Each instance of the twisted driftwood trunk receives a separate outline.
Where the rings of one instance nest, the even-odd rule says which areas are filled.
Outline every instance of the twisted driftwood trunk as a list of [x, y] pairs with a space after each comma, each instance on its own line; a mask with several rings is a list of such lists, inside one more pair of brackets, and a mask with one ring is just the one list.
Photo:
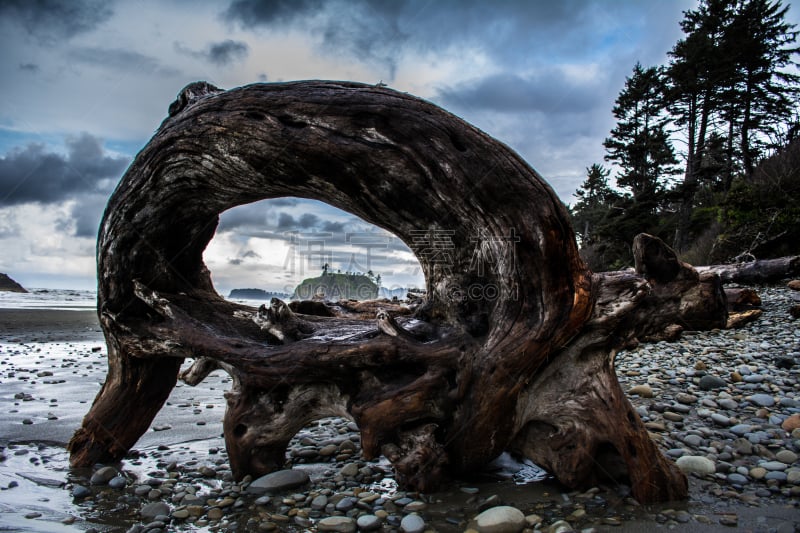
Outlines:
[[[446, 473], [469, 472], [511, 447], [540, 463], [567, 485], [575, 488], [602, 479], [609, 460], [619, 461], [637, 499], [648, 502], [686, 497], [686, 479], [657, 449], [617, 384], [613, 363], [615, 351], [637, 341], [676, 335], [683, 328], [720, 327], [725, 321], [725, 299], [716, 275], [699, 275], [658, 240], [642, 235], [637, 242], [638, 273], [591, 274], [580, 259], [565, 209], [548, 185], [516, 153], [458, 118], [425, 101], [384, 88], [351, 83], [316, 81], [253, 85], [225, 92], [202, 82], [190, 85], [181, 93], [155, 136], [136, 158], [108, 203], [98, 242], [98, 311], [108, 345], [109, 371], [103, 387], [70, 444], [72, 464], [83, 465], [121, 458], [145, 431], [172, 389], [184, 357], [196, 358], [182, 379], [196, 385], [214, 368], [222, 367], [234, 377], [223, 428], [234, 475], [261, 474], [282, 466], [288, 440], [307, 422], [328, 415], [350, 416], [359, 426], [366, 458], [384, 454], [393, 462], [400, 483], [421, 490], [432, 490]], [[381, 310], [370, 320], [300, 315], [278, 300], [259, 310], [227, 302], [215, 292], [201, 255], [214, 234], [220, 212], [244, 203], [283, 196], [314, 197], [393, 232], [413, 248], [425, 273], [428, 297], [411, 320]]]

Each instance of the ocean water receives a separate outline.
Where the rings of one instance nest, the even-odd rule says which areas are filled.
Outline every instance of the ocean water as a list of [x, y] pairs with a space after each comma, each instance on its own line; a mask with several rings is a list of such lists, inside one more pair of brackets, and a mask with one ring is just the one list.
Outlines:
[[67, 310], [91, 310], [96, 308], [97, 291], [81, 290], [33, 288], [27, 293], [20, 293], [0, 291], [0, 308], [9, 309], [44, 309]]

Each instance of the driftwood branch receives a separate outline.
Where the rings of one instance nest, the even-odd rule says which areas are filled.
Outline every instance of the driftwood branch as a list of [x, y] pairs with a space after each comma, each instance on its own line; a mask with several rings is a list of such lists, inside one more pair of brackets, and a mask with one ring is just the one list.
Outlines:
[[[108, 378], [69, 446], [72, 464], [83, 465], [120, 458], [142, 435], [174, 385], [184, 357], [195, 361], [180, 377], [195, 386], [217, 367], [234, 377], [223, 425], [232, 470], [237, 477], [268, 472], [284, 464], [287, 442], [308, 422], [329, 415], [347, 416], [358, 424], [365, 458], [386, 454], [406, 487], [430, 491], [446, 476], [472, 471], [511, 447], [545, 466], [562, 482], [575, 488], [596, 482], [614, 461], [640, 501], [649, 502], [685, 497], [687, 481], [674, 465], [659, 453], [615, 380], [613, 355], [624, 347], [649, 340], [675, 337], [681, 330], [719, 327], [726, 322], [725, 297], [717, 276], [680, 263], [670, 249], [653, 237], [641, 236], [636, 242], [637, 273], [592, 274], [580, 259], [568, 215], [553, 191], [519, 156], [494, 139], [428, 102], [384, 88], [351, 83], [319, 81], [253, 85], [225, 92], [203, 82], [188, 86], [170, 107], [169, 116], [129, 168], [108, 204], [98, 240], [98, 307], [108, 346]], [[274, 300], [258, 310], [228, 302], [215, 293], [202, 256], [223, 210], [257, 200], [291, 195], [319, 199], [393, 232], [414, 249], [426, 278], [426, 298], [415, 303], [413, 315], [402, 316], [391, 305], [368, 303], [331, 309]]]

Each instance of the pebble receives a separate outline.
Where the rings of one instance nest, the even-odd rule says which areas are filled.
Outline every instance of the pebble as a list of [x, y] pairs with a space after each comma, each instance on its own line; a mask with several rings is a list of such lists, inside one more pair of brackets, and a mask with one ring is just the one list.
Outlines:
[[764, 394], [758, 393], [760, 394], [754, 394], [746, 398], [751, 402], [762, 407], [772, 407], [775, 403], [775, 399], [770, 395]]
[[329, 531], [341, 533], [354, 533], [357, 527], [356, 523], [352, 518], [340, 516], [333, 516], [329, 517], [326, 517], [320, 520], [317, 524], [318, 531]]
[[77, 499], [81, 499], [91, 495], [91, 490], [88, 488], [81, 485], [76, 485], [73, 487], [72, 494], [73, 498]]
[[643, 385], [638, 385], [631, 388], [628, 392], [632, 395], [636, 395], [640, 396], [644, 398], [652, 398], [654, 395], [653, 389], [647, 384], [641, 384]]
[[155, 520], [157, 516], [164, 515], [169, 515], [170, 511], [170, 508], [168, 504], [158, 501], [160, 502], [152, 502], [143, 506], [140, 511], [140, 516], [145, 523]]
[[686, 456], [686, 455], [677, 459], [676, 464], [684, 473], [695, 473], [701, 475], [709, 475], [714, 473], [716, 469], [713, 461], [705, 457], [699, 456]]
[[105, 466], [100, 468], [91, 475], [90, 482], [93, 485], [105, 485], [112, 479], [118, 475], [117, 470], [113, 467], [109, 466]]
[[108, 482], [108, 486], [115, 489], [121, 489], [127, 487], [127, 480], [124, 476], [118, 475], [114, 477]]
[[524, 514], [519, 509], [509, 506], [497, 506], [486, 510], [481, 513], [475, 518], [476, 528], [480, 533], [516, 533], [522, 530], [526, 525], [526, 519]]
[[359, 516], [356, 524], [359, 531], [372, 531], [380, 529], [382, 526], [382, 520], [378, 517], [374, 515], [370, 514]]
[[775, 455], [775, 459], [785, 464], [790, 465], [797, 462], [798, 458], [797, 454], [789, 450], [779, 450]]
[[716, 389], [723, 388], [727, 386], [727, 384], [724, 379], [711, 375], [705, 375], [700, 378], [698, 385], [701, 389], [708, 391]]
[[426, 524], [424, 520], [420, 515], [414, 514], [411, 514], [404, 516], [400, 523], [400, 529], [405, 533], [423, 533], [426, 528]]
[[340, 473], [343, 477], [348, 478], [354, 477], [358, 475], [358, 465], [355, 463], [349, 463], [340, 469]]
[[278, 471], [262, 476], [251, 482], [247, 488], [247, 492], [253, 494], [258, 494], [271, 493], [303, 486], [309, 482], [309, 476], [305, 471], [297, 469], [279, 470]]

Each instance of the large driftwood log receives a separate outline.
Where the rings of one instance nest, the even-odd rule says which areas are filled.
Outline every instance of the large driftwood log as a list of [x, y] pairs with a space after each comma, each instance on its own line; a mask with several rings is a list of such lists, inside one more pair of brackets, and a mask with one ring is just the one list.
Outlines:
[[756, 260], [748, 262], [721, 265], [701, 266], [695, 268], [700, 272], [711, 272], [719, 275], [723, 283], [760, 284], [777, 282], [787, 278], [800, 276], [800, 256], [790, 256], [773, 259]]
[[[619, 387], [614, 371], [615, 351], [640, 341], [675, 336], [682, 329], [724, 326], [725, 300], [717, 275], [697, 273], [654, 237], [640, 236], [636, 243], [637, 273], [592, 274], [580, 259], [566, 211], [549, 186], [520, 157], [499, 142], [430, 103], [384, 88], [352, 83], [316, 81], [253, 85], [225, 92], [204, 83], [190, 84], [170, 107], [170, 115], [129, 168], [106, 208], [98, 243], [98, 310], [108, 346], [109, 375], [69, 447], [73, 464], [84, 465], [121, 458], [147, 428], [173, 387], [183, 358], [196, 358], [181, 378], [196, 385], [214, 368], [224, 368], [233, 378], [223, 426], [233, 474], [261, 474], [284, 465], [287, 442], [304, 424], [327, 415], [349, 416], [359, 425], [364, 456], [386, 455], [394, 465], [400, 483], [419, 490], [432, 490], [446, 473], [470, 472], [511, 447], [543, 465], [570, 488], [595, 483], [613, 461], [623, 466], [614, 471], [631, 483], [634, 496], [644, 503], [685, 497], [686, 478], [658, 451]], [[415, 251], [426, 277], [427, 301], [409, 318], [379, 308], [371, 319], [301, 315], [279, 300], [257, 310], [225, 301], [214, 290], [201, 256], [216, 228], [219, 213], [240, 204], [284, 195], [320, 199], [395, 233]]]

